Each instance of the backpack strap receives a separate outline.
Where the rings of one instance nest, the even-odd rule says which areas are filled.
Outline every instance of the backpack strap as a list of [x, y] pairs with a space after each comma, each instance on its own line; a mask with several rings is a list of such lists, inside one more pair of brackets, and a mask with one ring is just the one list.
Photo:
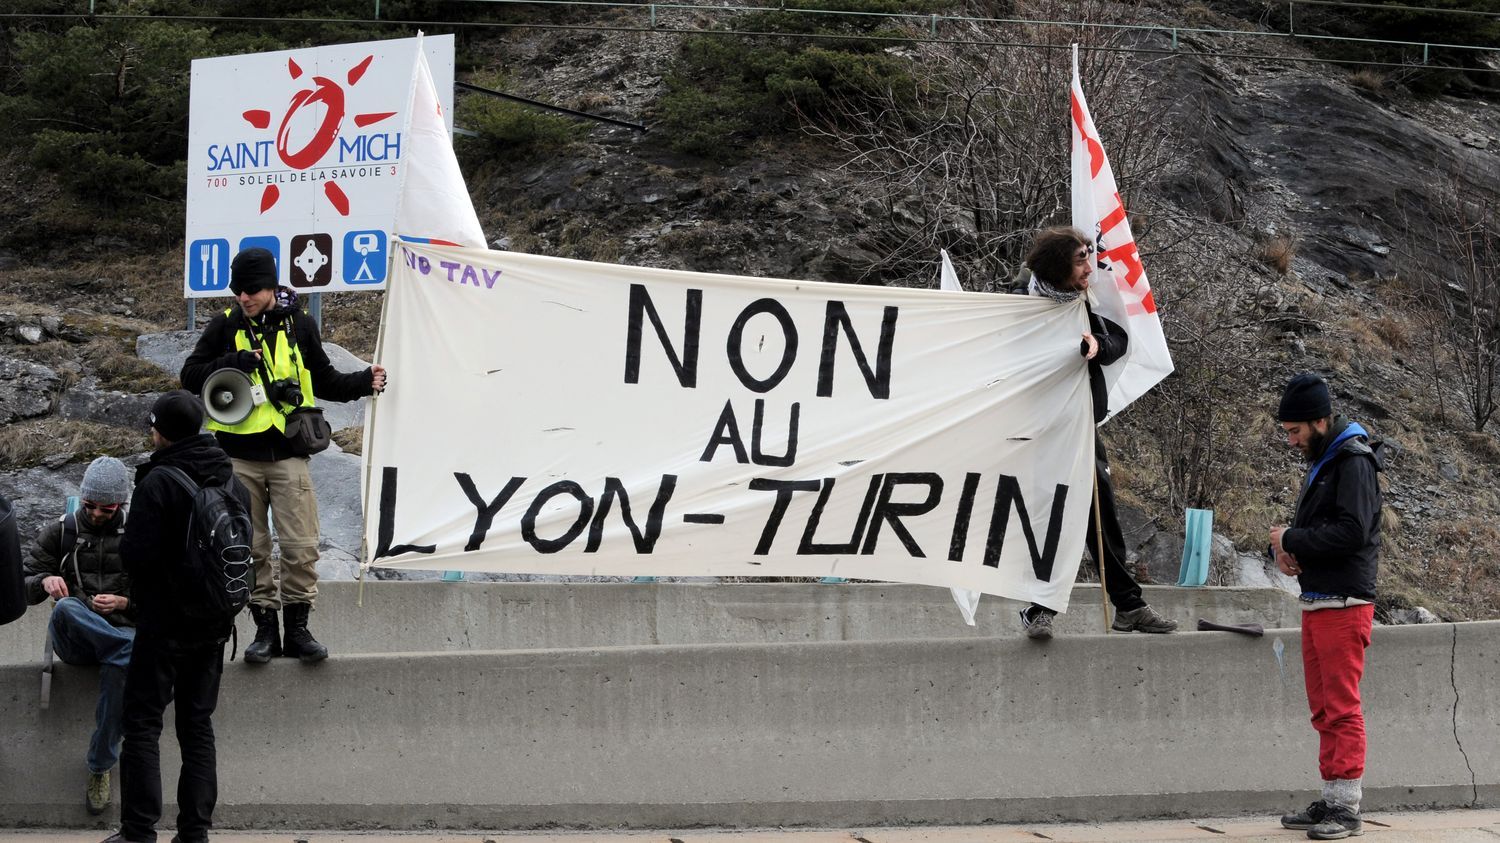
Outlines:
[[181, 486], [189, 492], [190, 496], [196, 495], [201, 487], [195, 482], [182, 470], [174, 466], [166, 465], [157, 467], [163, 471]]
[[83, 582], [76, 554], [79, 532], [77, 511], [64, 513], [59, 519], [61, 523], [60, 548], [60, 555], [58, 560], [59, 574], [65, 573], [67, 561], [72, 557], [74, 568], [75, 581], [78, 585], [81, 593]]
[[79, 532], [76, 512], [68, 512], [59, 517], [61, 525], [60, 548], [60, 558], [59, 563], [70, 555], [76, 547]]

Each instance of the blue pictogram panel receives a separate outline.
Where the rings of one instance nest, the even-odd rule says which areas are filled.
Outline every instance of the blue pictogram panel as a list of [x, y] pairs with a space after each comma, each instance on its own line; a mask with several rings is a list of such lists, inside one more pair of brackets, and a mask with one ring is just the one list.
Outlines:
[[229, 242], [224, 239], [202, 239], [192, 241], [188, 247], [187, 277], [189, 289], [193, 291], [219, 291], [228, 289], [230, 277], [230, 265]]
[[377, 230], [355, 230], [345, 234], [343, 244], [342, 276], [344, 283], [352, 285], [383, 283], [386, 279], [387, 269], [387, 238], [385, 232]]

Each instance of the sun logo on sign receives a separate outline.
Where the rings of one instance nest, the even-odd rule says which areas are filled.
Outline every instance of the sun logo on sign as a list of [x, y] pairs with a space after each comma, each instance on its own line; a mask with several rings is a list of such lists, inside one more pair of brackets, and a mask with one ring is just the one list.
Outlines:
[[[322, 76], [312, 76], [311, 80], [315, 87], [299, 90], [294, 95], [276, 133], [275, 148], [282, 161], [294, 170], [305, 170], [322, 160], [337, 140], [345, 115], [345, 91], [337, 82]], [[290, 149], [292, 119], [305, 107], [324, 106], [325, 112], [316, 132], [299, 150]], [[350, 210], [349, 199], [334, 179], [323, 182], [323, 190], [330, 203], [342, 216], [348, 216]], [[264, 130], [270, 127], [272, 116], [270, 111], [257, 109], [244, 111], [242, 117], [255, 128]], [[369, 55], [349, 70], [346, 76], [348, 86], [352, 87], [358, 83], [370, 66], [374, 55]], [[261, 197], [260, 212], [264, 213], [275, 205], [280, 197], [280, 190], [275, 184], [265, 186]], [[372, 125], [393, 116], [396, 112], [356, 114], [353, 118], [355, 125], [361, 128]], [[304, 72], [294, 59], [288, 58], [288, 73], [293, 80], [299, 79]]]

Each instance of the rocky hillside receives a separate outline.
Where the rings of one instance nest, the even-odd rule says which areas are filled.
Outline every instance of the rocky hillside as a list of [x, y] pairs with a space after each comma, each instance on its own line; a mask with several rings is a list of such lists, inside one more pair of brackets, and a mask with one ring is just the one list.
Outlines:
[[[460, 96], [456, 122], [481, 130], [459, 148], [480, 217], [496, 248], [642, 265], [867, 284], [936, 286], [936, 249], [948, 248], [971, 289], [1006, 289], [1031, 229], [1066, 216], [1066, 43], [1082, 40], [1084, 82], [1131, 211], [1179, 372], [1105, 427], [1144, 575], [1174, 581], [1185, 506], [1215, 509], [1215, 582], [1267, 579], [1259, 551], [1269, 527], [1287, 520], [1301, 468], [1282, 445], [1271, 414], [1282, 383], [1300, 369], [1326, 373], [1339, 405], [1388, 441], [1382, 617], [1393, 621], [1418, 604], [1448, 618], [1500, 617], [1500, 445], [1484, 412], [1497, 335], [1496, 203], [1500, 201], [1500, 105], [1481, 96], [1418, 96], [1408, 72], [1310, 62], [1309, 42], [1263, 36], [1268, 22], [1238, 15], [1240, 3], [1087, 3], [1084, 11], [1099, 23], [1182, 25], [1237, 33], [1086, 29], [975, 22], [943, 24], [942, 43], [875, 41], [843, 83], [802, 101], [778, 132], [731, 127], [705, 147], [681, 113], [686, 95], [728, 97], [729, 83], [706, 78], [716, 53], [679, 34], [622, 31], [640, 16], [628, 9], [567, 18], [582, 30], [515, 28], [460, 32], [462, 75], [520, 94], [651, 127], [648, 131], [585, 122], [570, 128], [501, 110], [475, 93]], [[92, 453], [140, 450], [139, 396], [172, 384], [168, 375], [133, 354], [136, 335], [180, 327], [179, 244], [145, 249], [105, 236], [45, 252], [14, 244], [0, 256], [0, 489], [49, 472], [61, 480], [21, 502], [23, 512], [45, 512]], [[48, 174], [14, 153], [0, 170], [0, 216], [22, 228], [61, 190]], [[359, 356], [372, 352], [378, 296], [344, 296], [326, 304], [327, 335]], [[769, 40], [708, 37], [739, 48], [747, 76]], [[1066, 3], [1004, 3], [1017, 17], [1056, 18]], [[923, 34], [893, 19], [879, 37]]]

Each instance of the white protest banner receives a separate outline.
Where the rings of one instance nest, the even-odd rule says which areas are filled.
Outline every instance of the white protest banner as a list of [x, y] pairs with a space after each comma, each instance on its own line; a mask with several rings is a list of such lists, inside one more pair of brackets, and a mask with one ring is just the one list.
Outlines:
[[[243, 248], [264, 247], [275, 255], [281, 282], [303, 293], [383, 289], [389, 261], [389, 238], [401, 183], [407, 116], [418, 39], [411, 38], [194, 60], [191, 73], [184, 292], [187, 297], [228, 296], [230, 260]], [[453, 36], [437, 36], [421, 41], [441, 98], [451, 115], [453, 68]]]
[[1084, 309], [1044, 299], [773, 280], [650, 269], [463, 248], [398, 243], [380, 360], [396, 376], [375, 407], [368, 450], [367, 563], [393, 568], [598, 575], [829, 575], [963, 587], [1065, 609], [1081, 552], [1092, 482], [1092, 424], [1085, 366], [1076, 349]]
[[1071, 179], [1072, 225], [1094, 240], [1098, 262], [1091, 288], [1097, 300], [1095, 312], [1122, 326], [1130, 339], [1126, 356], [1103, 370], [1109, 387], [1108, 405], [1112, 417], [1173, 371], [1173, 365], [1154, 299], [1117, 184], [1083, 93], [1078, 68], [1077, 45], [1074, 44], [1071, 91]]

